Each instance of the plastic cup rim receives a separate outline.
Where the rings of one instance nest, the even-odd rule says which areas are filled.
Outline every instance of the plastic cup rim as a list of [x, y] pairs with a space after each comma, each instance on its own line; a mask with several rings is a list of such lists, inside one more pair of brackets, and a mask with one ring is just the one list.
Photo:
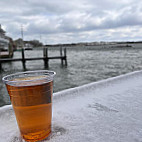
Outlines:
[[[36, 71], [31, 71], [19, 72], [12, 74], [7, 75], [2, 78], [2, 81], [5, 83], [11, 83], [24, 82], [32, 82], [33, 81], [42, 80], [46, 78], [51, 77], [53, 78], [56, 74], [56, 72], [49, 70], [34, 70]], [[35, 73], [37, 72], [38, 74], [38, 72], [41, 73], [39, 72], [43, 73], [41, 72], [45, 73], [49, 73], [49, 75], [50, 76], [41, 78], [37, 79], [25, 80], [18, 80], [14, 81], [6, 79], [6, 78], [18, 75], [26, 74]], [[53, 74], [50, 74], [51, 73]]]

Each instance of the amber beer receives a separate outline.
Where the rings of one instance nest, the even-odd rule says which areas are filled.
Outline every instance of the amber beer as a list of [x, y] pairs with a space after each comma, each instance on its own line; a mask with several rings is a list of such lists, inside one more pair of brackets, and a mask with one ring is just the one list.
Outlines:
[[3, 78], [6, 84], [7, 89], [10, 97], [13, 108], [15, 112], [16, 117], [21, 134], [22, 137], [27, 141], [33, 142], [41, 140], [49, 136], [51, 132], [51, 128], [52, 110], [52, 102], [53, 82], [53, 77], [55, 74], [55, 72], [49, 71], [35, 71], [33, 72], [25, 72], [7, 76]]

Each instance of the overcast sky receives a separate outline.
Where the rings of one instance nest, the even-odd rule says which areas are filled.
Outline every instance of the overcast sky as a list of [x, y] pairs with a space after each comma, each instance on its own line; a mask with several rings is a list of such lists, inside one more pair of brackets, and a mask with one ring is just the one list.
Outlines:
[[24, 40], [41, 39], [43, 43], [47, 44], [66, 43], [86, 42], [99, 41], [135, 41], [142, 40], [142, 0], [69, 0], [22, 0], [0, 0], [0, 23], [5, 31], [6, 30], [6, 34], [14, 39], [21, 38], [21, 25], [23, 26], [24, 36]]

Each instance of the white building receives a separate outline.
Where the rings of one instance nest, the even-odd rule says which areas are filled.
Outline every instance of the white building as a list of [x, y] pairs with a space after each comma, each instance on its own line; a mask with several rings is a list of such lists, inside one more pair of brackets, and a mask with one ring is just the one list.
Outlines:
[[5, 35], [5, 31], [1, 28], [1, 23], [0, 26], [0, 51], [3, 50], [8, 50], [9, 40]]

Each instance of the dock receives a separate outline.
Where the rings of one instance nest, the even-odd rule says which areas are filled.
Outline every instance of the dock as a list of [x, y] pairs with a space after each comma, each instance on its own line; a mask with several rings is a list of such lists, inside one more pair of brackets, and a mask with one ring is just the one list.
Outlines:
[[13, 54], [12, 52], [5, 51], [1, 51], [0, 54], [0, 58], [10, 58], [14, 55]]
[[[66, 52], [67, 54], [66, 48], [63, 49], [61, 46], [60, 51], [60, 56], [56, 56], [50, 57], [48, 55], [48, 48], [43, 48], [43, 57], [26, 58], [25, 57], [25, 53], [24, 51], [26, 50], [22, 49], [21, 50], [21, 58], [0, 58], [0, 71], [2, 68], [2, 64], [6, 63], [7, 62], [14, 62], [21, 61], [24, 69], [26, 69], [26, 61], [42, 60], [44, 61], [44, 65], [45, 67], [49, 67], [49, 60], [58, 59], [62, 60], [61, 61], [61, 65], [63, 65], [67, 66], [67, 56]], [[4, 54], [6, 55], [8, 54], [4, 53], [3, 52], [3, 56]]]

